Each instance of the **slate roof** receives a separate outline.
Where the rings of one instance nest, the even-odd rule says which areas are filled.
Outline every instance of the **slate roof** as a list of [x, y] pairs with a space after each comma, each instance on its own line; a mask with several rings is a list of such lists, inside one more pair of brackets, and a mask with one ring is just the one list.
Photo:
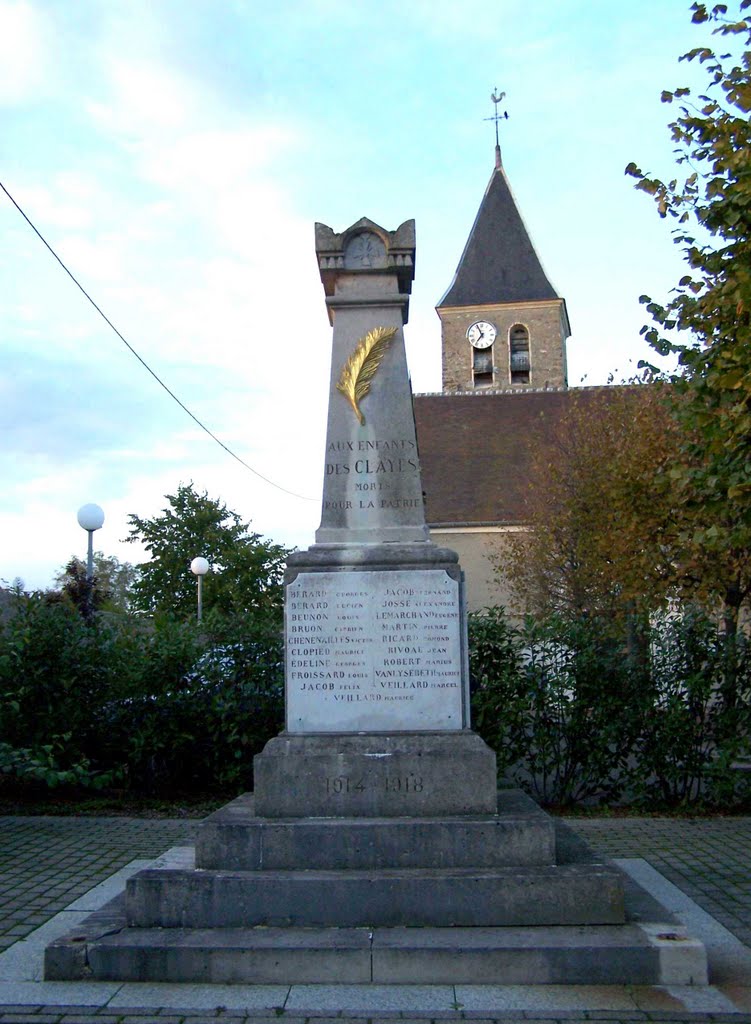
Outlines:
[[528, 440], [531, 433], [539, 431], [552, 443], [561, 426], [562, 415], [575, 394], [578, 402], [606, 401], [608, 389], [595, 387], [570, 390], [481, 392], [413, 396], [423, 491], [426, 498], [426, 519], [430, 526], [522, 525], [526, 522], [524, 500], [527, 491], [530, 459]]
[[494, 169], [453, 280], [437, 308], [453, 306], [480, 305], [554, 299], [559, 297], [547, 278], [519, 212], [502, 166]]

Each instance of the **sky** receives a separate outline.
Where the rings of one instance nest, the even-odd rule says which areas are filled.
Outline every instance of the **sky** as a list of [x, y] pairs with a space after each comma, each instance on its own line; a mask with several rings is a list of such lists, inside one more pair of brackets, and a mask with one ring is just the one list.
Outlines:
[[106, 514], [94, 547], [124, 560], [141, 561], [147, 553], [126, 541], [129, 515], [156, 516], [182, 482], [222, 501], [267, 539], [307, 548], [319, 523], [331, 335], [312, 240], [316, 220], [340, 232], [365, 215], [391, 231], [408, 218], [417, 221], [416, 275], [405, 336], [413, 390], [420, 393], [440, 390], [440, 329], [435, 307], [450, 283], [494, 165], [493, 89], [506, 91], [501, 141], [505, 171], [548, 277], [567, 303], [572, 330], [568, 351], [570, 384], [598, 385], [628, 377], [650, 352], [638, 334], [647, 317], [638, 299], [645, 292], [663, 300], [682, 273], [681, 254], [650, 201], [623, 172], [627, 162], [671, 178], [675, 169], [662, 90], [690, 83], [695, 73], [677, 57], [708, 40], [708, 29], [694, 26], [685, 0], [325, 0], [0, 0], [0, 181], [123, 336], [194, 415], [270, 484], [241, 465], [200, 429], [155, 381], [76, 288], [4, 194], [0, 193], [0, 580], [45, 589], [72, 554], [85, 556], [86, 536], [75, 520], [80, 505], [97, 502]]

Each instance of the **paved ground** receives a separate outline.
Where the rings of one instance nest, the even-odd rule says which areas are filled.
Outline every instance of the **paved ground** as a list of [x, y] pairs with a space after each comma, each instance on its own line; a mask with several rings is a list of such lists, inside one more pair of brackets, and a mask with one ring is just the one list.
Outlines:
[[136, 858], [155, 858], [170, 847], [191, 842], [197, 822], [186, 820], [138, 819], [114, 817], [89, 818], [0, 816], [0, 951], [27, 935], [92, 887]]
[[[95, 885], [136, 859], [155, 857], [170, 847], [191, 842], [196, 824], [192, 821], [115, 818], [12, 817], [0, 817], [0, 950], [10, 947]], [[399, 1008], [385, 995], [379, 1013], [351, 1008], [346, 1012], [322, 998], [319, 1012], [296, 1010], [288, 1001], [270, 1017], [268, 1009], [253, 1017], [247, 1010], [201, 1010], [200, 986], [196, 986], [190, 1006], [181, 1005], [174, 995], [159, 1009], [131, 1006], [120, 1008], [46, 1004], [0, 1005], [0, 1024], [145, 1024], [149, 1022], [199, 1024], [203, 1021], [226, 1024], [271, 1024], [281, 1016], [314, 1019], [317, 1024], [330, 1020], [367, 1019], [374, 1024], [395, 1018], [419, 1024], [434, 1020], [471, 1018], [474, 1022], [553, 1021], [625, 1022], [650, 1020], [668, 1022], [732, 1021], [736, 1024], [751, 1024], [751, 1012], [720, 1012], [715, 1004], [686, 1014], [668, 992], [660, 1009], [652, 999], [642, 1010], [638, 994], [630, 993], [631, 1010], [615, 1002], [610, 1010], [554, 1007], [504, 1010], [502, 998], [491, 1008], [472, 1010], [466, 992], [462, 1007], [457, 994], [454, 1009], [431, 1008], [429, 997], [411, 1010], [401, 999]], [[697, 819], [680, 820], [653, 818], [605, 819], [571, 819], [569, 823], [608, 857], [643, 858], [747, 945], [751, 948], [751, 818]]]
[[643, 858], [751, 948], [751, 817], [739, 818], [685, 819], [645, 818], [610, 819], [569, 819], [569, 823], [599, 851], [612, 858]]

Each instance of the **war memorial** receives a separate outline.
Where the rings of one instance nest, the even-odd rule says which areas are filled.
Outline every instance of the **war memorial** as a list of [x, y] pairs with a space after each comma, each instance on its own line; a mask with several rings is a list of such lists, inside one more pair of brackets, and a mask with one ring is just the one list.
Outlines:
[[45, 978], [264, 984], [280, 983], [706, 985], [707, 953], [660, 904], [514, 788], [498, 784], [495, 753], [471, 730], [463, 575], [455, 552], [435, 545], [428, 538], [403, 333], [415, 263], [414, 221], [389, 232], [364, 218], [341, 234], [316, 224], [316, 252], [333, 334], [322, 514], [314, 545], [290, 557], [285, 584], [286, 727], [254, 760], [254, 792], [240, 797], [202, 822], [193, 859], [167, 858], [131, 878], [124, 893], [46, 949]]

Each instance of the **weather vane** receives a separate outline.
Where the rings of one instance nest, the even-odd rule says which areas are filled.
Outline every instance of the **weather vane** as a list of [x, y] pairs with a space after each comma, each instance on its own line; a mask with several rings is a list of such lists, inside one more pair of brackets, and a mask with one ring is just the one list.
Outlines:
[[490, 97], [494, 105], [494, 115], [483, 120], [495, 121], [496, 153], [496, 164], [500, 167], [500, 149], [498, 124], [500, 120], [507, 120], [509, 116], [507, 111], [504, 110], [503, 113], [499, 113], [498, 106], [506, 96], [506, 92], [499, 92], [496, 86]]

